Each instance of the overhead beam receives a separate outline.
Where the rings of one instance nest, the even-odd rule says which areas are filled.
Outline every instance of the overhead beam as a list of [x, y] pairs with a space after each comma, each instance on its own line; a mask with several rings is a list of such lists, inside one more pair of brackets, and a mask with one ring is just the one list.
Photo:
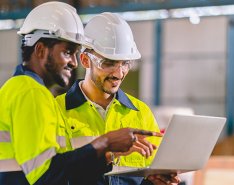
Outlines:
[[[214, 6], [229, 5], [233, 4], [233, 0], [180, 0], [170, 0], [159, 2], [143, 3], [137, 2], [139, 3], [133, 2], [119, 3], [119, 5], [117, 0], [114, 1], [117, 2], [117, 6], [104, 6], [82, 7], [75, 7], [79, 9], [78, 10], [79, 14], [95, 14], [107, 11], [112, 12], [116, 12], [137, 11], [152, 10], [169, 9], [184, 8], [191, 7], [195, 7]], [[29, 8], [25, 8], [20, 10], [6, 11], [5, 12], [0, 10], [0, 19], [19, 19], [27, 17], [25, 16], [32, 10]]]

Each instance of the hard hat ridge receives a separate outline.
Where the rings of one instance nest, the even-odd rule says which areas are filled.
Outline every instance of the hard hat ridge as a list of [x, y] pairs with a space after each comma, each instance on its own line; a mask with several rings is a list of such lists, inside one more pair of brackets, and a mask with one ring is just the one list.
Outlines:
[[108, 12], [105, 12], [99, 15], [101, 16], [105, 19], [107, 19], [109, 23], [114, 24], [120, 24], [125, 22], [126, 24], [125, 20], [124, 22], [119, 18], [121, 17], [116, 14]]

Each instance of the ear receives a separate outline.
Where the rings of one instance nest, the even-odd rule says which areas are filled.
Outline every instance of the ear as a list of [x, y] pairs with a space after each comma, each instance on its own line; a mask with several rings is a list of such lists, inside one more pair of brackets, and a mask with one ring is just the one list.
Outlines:
[[39, 42], [35, 45], [34, 52], [35, 54], [38, 58], [43, 59], [46, 55], [47, 51], [47, 47], [41, 42]]
[[81, 65], [85, 68], [90, 68], [90, 61], [91, 63], [90, 59], [86, 54], [82, 53], [80, 55], [80, 59]]

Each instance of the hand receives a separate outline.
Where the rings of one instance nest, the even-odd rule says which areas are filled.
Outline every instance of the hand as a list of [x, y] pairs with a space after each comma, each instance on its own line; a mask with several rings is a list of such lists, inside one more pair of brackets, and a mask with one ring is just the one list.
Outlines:
[[116, 152], [127, 152], [135, 144], [134, 148], [137, 150], [136, 148], [144, 150], [148, 150], [148, 148], [152, 148], [150, 149], [153, 150], [153, 146], [147, 141], [143, 139], [147, 136], [155, 136], [162, 137], [162, 135], [163, 134], [154, 132], [141, 130], [137, 129], [128, 128], [125, 128], [121, 129], [107, 133], [106, 135], [109, 139], [109, 151]]
[[175, 174], [167, 175], [155, 175], [157, 174], [148, 176], [148, 178], [147, 179], [153, 183], [155, 185], [176, 185], [180, 183], [181, 181], [179, 177], [177, 177], [179, 176]]
[[[108, 151], [117, 152], [127, 152], [133, 145], [137, 138], [135, 135], [144, 136], [155, 136], [162, 137], [162, 134], [160, 133], [142, 130], [129, 128], [123, 128], [121, 129], [109, 132], [99, 137], [92, 142], [91, 143], [93, 146], [97, 151], [98, 156], [102, 155], [106, 152]], [[140, 145], [137, 146], [140, 147]]]
[[133, 146], [126, 152], [116, 152], [115, 155], [116, 157], [121, 156], [126, 156], [134, 152], [137, 152], [143, 156], [147, 158], [151, 156], [153, 153], [153, 152], [157, 147], [153, 144], [146, 140], [147, 136], [146, 136], [135, 134], [136, 139], [137, 138], [135, 142], [133, 142]]

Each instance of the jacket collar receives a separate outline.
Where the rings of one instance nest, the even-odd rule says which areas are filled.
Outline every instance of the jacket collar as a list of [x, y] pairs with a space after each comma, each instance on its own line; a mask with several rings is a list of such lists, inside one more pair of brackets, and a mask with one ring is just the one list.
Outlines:
[[42, 78], [38, 77], [40, 76], [38, 75], [34, 72], [28, 69], [24, 66], [21, 64], [17, 66], [13, 75], [13, 76], [26, 75], [31, 77], [35, 80], [42, 85], [46, 86], [45, 85], [43, 81]]
[[[80, 88], [79, 83], [82, 80], [77, 80], [68, 91], [66, 94], [65, 99], [66, 110], [69, 110], [80, 106], [87, 101], [87, 100], [82, 92]], [[116, 94], [116, 98], [120, 103], [129, 108], [137, 111], [139, 110], [134, 106], [132, 102], [121, 89], [119, 89]]]

